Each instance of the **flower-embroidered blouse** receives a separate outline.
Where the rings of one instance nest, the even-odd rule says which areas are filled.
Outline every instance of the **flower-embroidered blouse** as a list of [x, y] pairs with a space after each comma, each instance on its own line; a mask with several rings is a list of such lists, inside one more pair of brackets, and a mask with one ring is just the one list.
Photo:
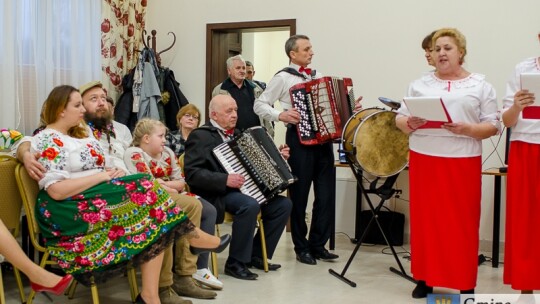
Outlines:
[[31, 150], [33, 153], [38, 152], [41, 154], [39, 161], [47, 170], [44, 178], [39, 181], [39, 187], [46, 190], [51, 184], [67, 179], [88, 176], [104, 171], [105, 161], [104, 152], [99, 142], [92, 137], [80, 139], [71, 137], [53, 129], [46, 128], [31, 139]]
[[165, 180], [183, 180], [183, 175], [180, 167], [178, 166], [176, 157], [171, 149], [165, 146], [160, 158], [161, 159], [154, 159], [140, 148], [138, 147], [129, 147], [124, 154], [124, 161], [130, 173], [148, 173], [157, 178]]

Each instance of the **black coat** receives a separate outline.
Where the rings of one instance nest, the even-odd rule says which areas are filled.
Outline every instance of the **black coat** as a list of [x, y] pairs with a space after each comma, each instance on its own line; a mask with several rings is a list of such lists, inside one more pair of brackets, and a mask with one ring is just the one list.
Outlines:
[[[169, 98], [167, 101], [163, 100], [163, 112], [165, 114], [162, 120], [169, 130], [174, 131], [178, 129], [176, 118], [176, 114], [181, 108], [189, 103], [187, 99], [180, 89], [179, 83], [175, 79], [173, 71], [167, 68], [160, 68], [160, 74], [157, 80], [163, 97], [167, 91]], [[137, 113], [132, 112], [133, 104], [133, 94], [132, 90], [134, 73], [135, 69], [132, 69], [129, 74], [125, 75], [122, 81], [123, 92], [116, 104], [114, 113], [115, 115], [115, 120], [127, 126], [132, 132], [137, 121]]]
[[[228, 175], [212, 152], [214, 148], [224, 142], [217, 128], [212, 126], [210, 122], [191, 132], [186, 142], [184, 158], [184, 170], [186, 181], [190, 188], [190, 191], [202, 197], [214, 205], [217, 210], [217, 218], [216, 223], [223, 223], [225, 209], [220, 197], [231, 191], [240, 191], [237, 189], [230, 188], [226, 186]], [[240, 133], [236, 129], [235, 134]]]

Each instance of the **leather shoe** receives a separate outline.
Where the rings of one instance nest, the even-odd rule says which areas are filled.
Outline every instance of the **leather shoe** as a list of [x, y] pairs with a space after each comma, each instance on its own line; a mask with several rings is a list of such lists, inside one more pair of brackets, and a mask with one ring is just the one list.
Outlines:
[[315, 259], [330, 260], [336, 259], [340, 257], [339, 256], [335, 254], [331, 253], [327, 250], [326, 249], [322, 249], [322, 250], [313, 251], [312, 254]]
[[[264, 270], [264, 262], [262, 258], [254, 256], [253, 258], [252, 256], [251, 262], [246, 264], [247, 267], [249, 268], [254, 267], [261, 270]], [[270, 271], [274, 271], [282, 267], [280, 266], [282, 265], [278, 264], [268, 263], [268, 270]]]
[[74, 278], [69, 274], [65, 276], [61, 278], [61, 279], [55, 286], [51, 287], [47, 287], [31, 282], [31, 288], [36, 292], [50, 292], [56, 295], [61, 295], [66, 289], [70, 284]]
[[298, 253], [296, 256], [296, 258], [299, 262], [310, 265], [316, 265], [317, 263], [315, 259], [309, 251], [305, 251], [305, 252]]
[[412, 292], [412, 297], [416, 299], [423, 298], [428, 297], [426, 296], [430, 293], [433, 293], [433, 287], [427, 285], [425, 281], [419, 280], [416, 286]]
[[213, 248], [201, 248], [190, 246], [190, 252], [194, 255], [196, 255], [207, 252], [214, 252], [219, 253], [223, 251], [229, 244], [231, 240], [231, 236], [230, 234], [226, 234], [220, 237], [220, 243], [217, 247]]
[[258, 276], [257, 274], [253, 273], [247, 268], [245, 264], [237, 261], [230, 261], [228, 260], [225, 265], [225, 274], [229, 275], [236, 278], [244, 280], [256, 280]]

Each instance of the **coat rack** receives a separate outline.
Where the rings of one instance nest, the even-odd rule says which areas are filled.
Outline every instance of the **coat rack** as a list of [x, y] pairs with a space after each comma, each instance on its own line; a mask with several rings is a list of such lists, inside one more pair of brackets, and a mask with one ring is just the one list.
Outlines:
[[169, 50], [175, 45], [176, 39], [176, 35], [172, 32], [168, 32], [168, 34], [172, 34], [173, 36], [173, 41], [171, 45], [163, 50], [159, 52], [157, 52], [156, 47], [156, 36], [157, 32], [156, 30], [152, 30], [151, 32], [151, 36], [147, 35], [147, 31], [143, 29], [142, 34], [142, 39], [143, 43], [146, 48], [149, 48], [150, 43], [150, 39], [152, 43], [151, 47], [154, 52], [158, 66], [161, 66], [161, 61], [160, 54], [165, 52]]

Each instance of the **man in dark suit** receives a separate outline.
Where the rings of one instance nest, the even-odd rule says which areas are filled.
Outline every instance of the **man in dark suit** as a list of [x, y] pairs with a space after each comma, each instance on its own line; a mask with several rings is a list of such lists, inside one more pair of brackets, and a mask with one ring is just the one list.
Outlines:
[[[232, 137], [236, 125], [238, 108], [234, 99], [227, 95], [216, 95], [211, 101], [209, 107], [210, 121], [201, 127], [192, 131], [187, 140], [184, 160], [186, 180], [192, 192], [211, 202], [216, 207], [218, 214], [218, 223], [222, 223], [225, 211], [234, 215], [234, 221], [232, 227], [232, 239], [228, 258], [225, 267], [225, 273], [239, 279], [252, 280], [257, 279], [257, 274], [251, 272], [247, 267], [263, 268], [262, 252], [259, 234], [254, 236], [258, 213], [261, 212], [264, 224], [268, 259], [272, 257], [280, 237], [283, 232], [292, 208], [292, 203], [287, 197], [277, 196], [265, 204], [259, 205], [256, 200], [238, 191], [245, 181], [245, 177], [240, 174], [228, 174], [222, 168], [212, 152], [215, 147]], [[287, 147], [281, 150], [283, 157], [287, 158], [290, 152]], [[276, 264], [269, 264], [269, 270], [277, 270], [282, 265]]]

